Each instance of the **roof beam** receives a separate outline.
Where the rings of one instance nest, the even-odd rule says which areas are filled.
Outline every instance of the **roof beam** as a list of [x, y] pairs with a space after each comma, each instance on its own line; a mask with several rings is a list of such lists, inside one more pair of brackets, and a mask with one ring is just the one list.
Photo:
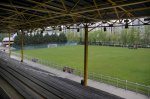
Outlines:
[[[20, 12], [18, 10], [18, 12], [15, 10], [3, 8], [0, 8], [1, 9], [7, 11], [13, 12], [16, 13], [12, 16], [17, 15], [24, 14], [32, 16], [36, 16], [37, 17], [42, 18], [42, 16], [35, 14], [31, 14], [24, 11]], [[5, 19], [0, 20], [1, 21], [9, 19], [15, 19], [13, 18], [12, 18], [8, 16], [9, 17], [2, 17]]]
[[77, 6], [80, 1], [81, 0], [78, 0], [75, 4], [71, 9], [70, 11], [71, 11]]
[[[39, 21], [51, 19], [59, 18], [61, 16], [54, 16], [56, 17], [52, 17], [48, 18], [50, 17], [46, 18], [45, 18], [37, 20], [29, 21], [30, 23], [34, 23]], [[130, 12], [135, 11], [139, 11], [147, 9], [150, 9], [150, 7], [146, 7], [144, 8], [140, 8], [132, 10], [134, 9], [130, 10], [127, 10]], [[21, 23], [20, 25], [28, 24], [28, 22], [24, 22], [26, 23]], [[115, 12], [111, 12], [108, 14], [113, 14]], [[120, 11], [117, 13], [122, 13], [122, 11]], [[96, 20], [95, 19], [95, 21], [96, 21]], [[98, 21], [98, 20], [97, 19], [97, 21]], [[99, 19], [99, 21], [100, 21], [100, 20]]]
[[2, 3], [0, 3], [1, 6], [4, 6], [12, 8], [12, 7], [19, 8], [27, 10], [38, 11], [39, 12], [48, 13], [49, 12], [57, 14], [55, 13], [60, 14], [62, 13], [54, 11], [45, 10], [38, 8], [32, 8], [23, 6], [15, 5], [11, 6], [13, 5]]
[[99, 10], [111, 9], [115, 7], [122, 7], [134, 5], [145, 3], [150, 2], [150, 0], [144, 0], [146, 1], [141, 1], [128, 3], [117, 5], [110, 6], [104, 7], [100, 7], [86, 10], [80, 10], [80, 9], [77, 11], [72, 11], [72, 13], [77, 14], [77, 13], [81, 13], [92, 12], [97, 10], [101, 11]]
[[[98, 8], [97, 4], [95, 0], [93, 0], [95, 7]], [[101, 11], [97, 10], [98, 14], [100, 17], [101, 18], [102, 17], [100, 12]]]
[[[119, 15], [117, 11], [117, 9], [118, 8], [114, 7], [114, 10], [118, 19], [119, 19]], [[116, 3], [111, 0], [106, 0], [109, 2], [113, 5], [116, 5]]]
[[[47, 18], [46, 17], [44, 19], [40, 19], [40, 20], [34, 20], [34, 21], [30, 21], [30, 22], [42, 21], [42, 20], [47, 20], [47, 19], [55, 19], [56, 18], [62, 17], [67, 15], [62, 15], [62, 16], [54, 16], [54, 17], [49, 17]], [[150, 7], [146, 7], [146, 8], [138, 8], [138, 9], [132, 9], [132, 10], [128, 10], [129, 12], [133, 12], [133, 11], [141, 11], [146, 9], [150, 9]], [[116, 12], [111, 12], [107, 14], [112, 14]], [[118, 11], [118, 13], [122, 13], [122, 11]], [[23, 24], [25, 24], [24, 22]], [[68, 14], [67, 14], [68, 15]], [[74, 14], [73, 14], [74, 15]]]
[[[133, 10], [129, 10], [129, 12], [136, 11], [140, 11], [148, 9], [150, 9], [150, 7], [147, 7], [143, 8], [133, 9], [135, 10], [131, 9]], [[43, 16], [43, 19], [41, 19], [33, 21], [29, 21], [30, 23], [35, 22], [41, 21], [44, 20], [50, 19], [50, 18], [45, 17], [45, 19]], [[28, 24], [28, 22], [27, 22], [23, 23], [22, 23], [19, 25]], [[112, 13], [107, 13], [109, 14], [113, 14], [115, 12], [110, 12]], [[56, 18], [57, 17], [52, 18], [51, 16], [51, 20], [52, 19]], [[122, 11], [117, 12], [120, 13], [122, 13]], [[81, 17], [85, 17], [87, 16], [83, 16]], [[82, 16], [77, 16], [80, 17]], [[94, 20], [97, 21], [99, 20]], [[92, 16], [91, 15], [91, 17], [92, 17]]]
[[[114, 4], [112, 0], [108, 0], [112, 5], [113, 6], [108, 6], [108, 3], [107, 6], [99, 6], [99, 5], [96, 1], [96, 0], [93, 0], [93, 2], [95, 1], [95, 6], [87, 9], [85, 10], [74, 10], [70, 11], [70, 7], [66, 6], [66, 2], [63, 1], [65, 0], [61, 0], [62, 2], [63, 3], [57, 1], [59, 5], [63, 5], [64, 9], [62, 8], [65, 11], [52, 10], [54, 11], [53, 12], [51, 12], [48, 7], [43, 8], [44, 5], [38, 4], [38, 6], [34, 8], [35, 7], [30, 8], [22, 5], [20, 9], [20, 5], [15, 5], [5, 4], [7, 5], [0, 4], [1, 6], [0, 7], [4, 7], [5, 9], [14, 10], [11, 12], [13, 12], [19, 16], [23, 14], [27, 19], [28, 15], [25, 15], [25, 13], [33, 15], [35, 14], [33, 13], [29, 13], [29, 11], [35, 12], [38, 13], [39, 16], [43, 15], [43, 17], [35, 17], [35, 19], [32, 18], [31, 20], [24, 20], [24, 18], [20, 18], [20, 23], [18, 20], [19, 24], [17, 23], [15, 24], [14, 22], [13, 26], [16, 26], [17, 29], [17, 25], [21, 25], [21, 27], [29, 27], [29, 24], [36, 26], [36, 24], [42, 25], [43, 26], [55, 24], [53, 25], [59, 25], [67, 23], [72, 24], [82, 22], [80, 23], [84, 23], [84, 19], [89, 19], [88, 22], [97, 22], [103, 20], [104, 20], [104, 18], [100, 18], [98, 19], [94, 17], [98, 13], [96, 12], [101, 11], [101, 13], [99, 13], [103, 16], [105, 13], [103, 12], [107, 9], [109, 9], [110, 12], [107, 13], [108, 17], [109, 15], [113, 15], [110, 19], [115, 18], [115, 20], [117, 15], [118, 19], [123, 18], [128, 18], [128, 16], [124, 16], [126, 13], [124, 13], [125, 11], [126, 10], [127, 13], [132, 13], [131, 14], [135, 11], [138, 12], [138, 11], [140, 12], [143, 10], [148, 11], [144, 9], [150, 9], [150, 7], [145, 7], [141, 5], [142, 7], [127, 10], [127, 9], [123, 10], [116, 10], [113, 8], [118, 8], [120, 9], [120, 7], [124, 9], [123, 7], [135, 5], [140, 4], [145, 4], [146, 2], [150, 2], [150, 0], [137, 1], [131, 2], [131, 0], [129, 4], [129, 2], [123, 2], [117, 5], [116, 1]], [[141, 13], [141, 15], [135, 13], [135, 16], [130, 16], [130, 18], [137, 17], [144, 15], [150, 15], [146, 13]], [[70, 18], [73, 17], [80, 17], [77, 19], [82, 19], [77, 21], [77, 20], [73, 22], [74, 21]], [[1, 26], [7, 26], [7, 24], [6, 20], [3, 20], [1, 22], [3, 21], [4, 25]], [[53, 14], [48, 15], [46, 15], [50, 13], [51, 13]], [[17, 9], [15, 10], [11, 9], [13, 8]], [[76, 3], [76, 7], [77, 5], [79, 3]], [[11, 20], [7, 21], [10, 22], [11, 22]], [[81, 6], [78, 7], [82, 8]], [[74, 6], [74, 4], [71, 5]], [[54, 12], [56, 12], [57, 13], [53, 13]], [[116, 16], [113, 16], [115, 15], [116, 13]], [[11, 26], [13, 25], [11, 24], [10, 24]], [[22, 11], [20, 11], [21, 9]], [[21, 12], [25, 12], [23, 13]], [[123, 12], [124, 14], [122, 14]], [[109, 19], [109, 17], [107, 18]], [[6, 13], [7, 15], [7, 12]], [[57, 14], [58, 13], [60, 14]]]
[[[36, 4], [41, 5], [44, 7], [45, 7], [57, 10], [62, 11], [66, 11], [62, 9], [57, 7], [53, 6], [43, 3], [38, 2], [33, 0], [26, 0], [28, 1]], [[51, 0], [51, 1], [52, 1], [53, 0]]]
[[[68, 12], [69, 14], [69, 12], [64, 2], [64, 0], [61, 0], [61, 2], [67, 14]], [[71, 15], [72, 18], [74, 22], [76, 22], [75, 18]]]

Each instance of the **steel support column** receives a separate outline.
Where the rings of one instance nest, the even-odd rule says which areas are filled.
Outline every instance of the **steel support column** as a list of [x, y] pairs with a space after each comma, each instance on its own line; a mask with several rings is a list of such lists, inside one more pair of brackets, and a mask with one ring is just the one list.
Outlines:
[[9, 58], [11, 55], [11, 49], [10, 38], [10, 30], [9, 32]]
[[87, 86], [88, 72], [88, 27], [87, 23], [84, 27], [85, 31], [84, 38], [84, 86]]
[[24, 44], [24, 32], [25, 31], [21, 30], [21, 62], [25, 61], [24, 60], [24, 52], [23, 48]]

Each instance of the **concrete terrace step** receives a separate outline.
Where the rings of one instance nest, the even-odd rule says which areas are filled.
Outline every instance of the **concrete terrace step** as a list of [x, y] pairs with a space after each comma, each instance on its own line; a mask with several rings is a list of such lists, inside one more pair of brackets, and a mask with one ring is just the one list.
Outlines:
[[[150, 97], [148, 97], [144, 95], [130, 91], [119, 88], [117, 88], [113, 86], [106, 84], [95, 81], [89, 79], [88, 82], [88, 86], [98, 89], [102, 90], [109, 93], [122, 97], [128, 99], [150, 99]], [[29, 66], [40, 69], [45, 70], [45, 71], [53, 73], [53, 74], [59, 76], [57, 77], [61, 77], [67, 79], [71, 81], [74, 81], [80, 83], [83, 78], [78, 76], [73, 75], [68, 73], [65, 73], [59, 70], [49, 67], [48, 67], [44, 65], [33, 62], [25, 59], [24, 63], [25, 62], [27, 64], [29, 64]], [[12, 55], [11, 57], [15, 59], [20, 61], [20, 57], [19, 57]]]
[[[0, 75], [6, 80], [25, 98], [37, 98], [35, 99], [41, 98], [60, 99], [122, 99], [122, 98], [97, 89], [88, 87], [81, 86], [79, 83], [75, 82], [70, 82], [66, 80], [61, 80], [65, 78], [59, 77], [56, 76], [58, 75], [53, 75], [50, 71], [46, 72], [43, 71], [45, 70], [35, 69], [29, 65], [28, 64], [28, 67], [26, 63], [22, 63], [16, 60], [12, 59], [7, 56], [0, 56]], [[2, 55], [1, 52], [0, 54]], [[34, 65], [36, 65], [35, 63]]]

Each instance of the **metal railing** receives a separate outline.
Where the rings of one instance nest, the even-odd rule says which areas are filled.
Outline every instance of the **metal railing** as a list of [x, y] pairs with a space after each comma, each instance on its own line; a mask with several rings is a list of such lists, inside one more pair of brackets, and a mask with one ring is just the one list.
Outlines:
[[[93, 80], [103, 83], [108, 84], [114, 86], [118, 88], [121, 88], [127, 90], [134, 91], [134, 92], [143, 94], [148, 96], [149, 98], [150, 96], [150, 86], [147, 86], [142, 84], [136, 83], [126, 80], [122, 80], [118, 78], [113, 78], [113, 77], [100, 74], [97, 74], [93, 72], [94, 73], [89, 72], [88, 74], [88, 78], [92, 80]], [[50, 67], [55, 68], [62, 71], [63, 70], [65, 66], [64, 65], [60, 65], [53, 63], [51, 63], [51, 62], [39, 59], [36, 58], [37, 60], [39, 60], [35, 62], [37, 63], [49, 66]], [[73, 74], [75, 75], [79, 75], [77, 76], [83, 77], [84, 72], [83, 71], [78, 69], [74, 69]], [[29, 57], [31, 56], [24, 55], [24, 58], [28, 60], [32, 60], [31, 61], [34, 59], [36, 59], [33, 57]], [[16, 56], [19, 57], [20, 57], [20, 54], [13, 52], [11, 54]]]

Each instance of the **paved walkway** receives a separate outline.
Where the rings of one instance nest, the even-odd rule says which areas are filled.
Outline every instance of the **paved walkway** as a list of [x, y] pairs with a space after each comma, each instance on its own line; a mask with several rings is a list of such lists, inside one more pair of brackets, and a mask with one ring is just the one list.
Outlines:
[[[137, 93], [123, 89], [119, 88], [117, 88], [113, 86], [106, 84], [91, 80], [88, 80], [88, 86], [89, 86], [105, 91], [109, 93], [111, 93], [118, 96], [128, 99], [150, 99], [150, 97], [148, 98], [147, 96]], [[53, 68], [48, 67], [44, 65], [39, 64], [28, 60], [25, 60], [23, 61], [31, 66], [39, 68], [55, 74], [60, 77], [64, 78], [68, 78], [69, 79], [80, 83], [82, 81], [80, 80], [84, 78], [77, 76], [67, 73], [61, 71]], [[15, 56], [10, 56], [15, 59], [20, 60], [20, 58]]]

